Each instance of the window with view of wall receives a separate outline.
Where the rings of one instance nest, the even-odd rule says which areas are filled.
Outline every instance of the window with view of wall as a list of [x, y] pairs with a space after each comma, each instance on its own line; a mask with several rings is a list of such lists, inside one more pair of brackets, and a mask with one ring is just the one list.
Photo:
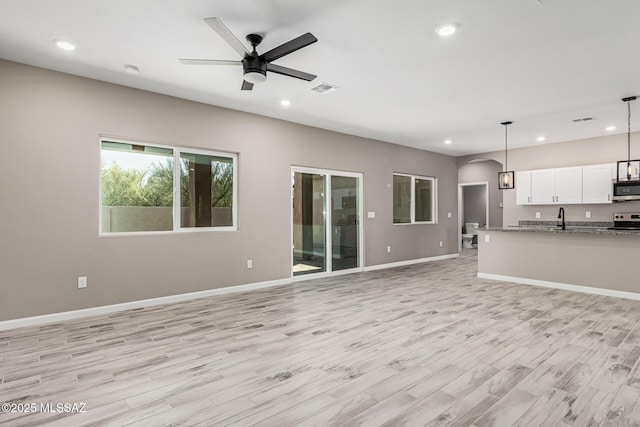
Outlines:
[[237, 216], [234, 205], [236, 194], [236, 170], [237, 156], [233, 154], [181, 148], [103, 140], [101, 144], [101, 233], [159, 232], [201, 229], [235, 229]]
[[436, 179], [432, 177], [427, 177], [399, 174], [393, 174], [393, 224], [411, 224], [415, 223], [430, 224], [436, 223]]

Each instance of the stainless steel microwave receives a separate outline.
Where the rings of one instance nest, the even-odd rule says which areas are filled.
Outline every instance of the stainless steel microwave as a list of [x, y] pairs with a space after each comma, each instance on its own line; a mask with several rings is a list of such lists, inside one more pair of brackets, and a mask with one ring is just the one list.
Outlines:
[[640, 200], [640, 181], [636, 181], [634, 182], [615, 182], [613, 185], [613, 201], [619, 201]]

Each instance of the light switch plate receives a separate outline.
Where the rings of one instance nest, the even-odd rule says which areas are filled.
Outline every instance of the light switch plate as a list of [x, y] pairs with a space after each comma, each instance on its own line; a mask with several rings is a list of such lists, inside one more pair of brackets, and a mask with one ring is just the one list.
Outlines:
[[490, 241], [490, 235], [486, 234], [488, 235], [483, 236], [485, 237], [484, 240], [487, 243], [491, 242]]
[[367, 217], [371, 219], [376, 217], [376, 213], [373, 211], [369, 212], [367, 212]]
[[448, 212], [447, 216], [448, 214], [448, 218], [451, 218], [452, 217], [452, 213], [450, 212]]

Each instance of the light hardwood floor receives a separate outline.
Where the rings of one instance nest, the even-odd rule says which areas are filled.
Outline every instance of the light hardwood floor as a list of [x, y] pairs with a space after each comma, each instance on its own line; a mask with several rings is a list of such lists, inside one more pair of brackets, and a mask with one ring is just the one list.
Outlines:
[[47, 403], [86, 402], [85, 413], [0, 413], [0, 423], [13, 426], [144, 425], [325, 426], [340, 425], [581, 426], [640, 425], [640, 302], [476, 279], [476, 256], [467, 254], [456, 259], [306, 282], [245, 293], [232, 294], [38, 327], [0, 332], [0, 402]]

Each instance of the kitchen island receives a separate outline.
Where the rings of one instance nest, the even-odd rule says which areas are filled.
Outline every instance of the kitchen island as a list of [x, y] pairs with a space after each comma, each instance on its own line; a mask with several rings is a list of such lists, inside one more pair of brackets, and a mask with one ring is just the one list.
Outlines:
[[566, 230], [562, 230], [555, 226], [529, 226], [511, 227], [491, 227], [479, 230], [478, 247], [478, 277], [483, 278], [627, 298], [640, 299], [640, 231], [628, 230], [611, 230], [604, 227], [568, 226]]

